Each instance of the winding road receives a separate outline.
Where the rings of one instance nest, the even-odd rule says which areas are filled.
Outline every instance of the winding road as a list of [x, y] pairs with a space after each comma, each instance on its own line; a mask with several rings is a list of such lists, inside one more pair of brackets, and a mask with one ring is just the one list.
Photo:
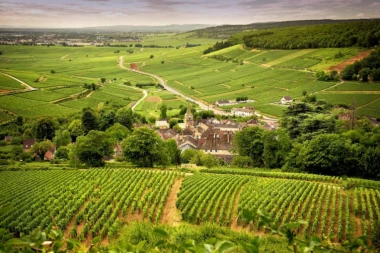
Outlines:
[[144, 94], [142, 98], [135, 103], [131, 108], [132, 111], [134, 111], [137, 105], [140, 103], [147, 97], [148, 93], [146, 90], [139, 89], [131, 87], [130, 88], [138, 90], [141, 90], [143, 93]]
[[[159, 81], [162, 86], [167, 90], [173, 93], [182, 97], [186, 100], [193, 103], [197, 104], [202, 110], [210, 110], [214, 112], [214, 114], [228, 116], [232, 116], [232, 113], [228, 112], [226, 112], [216, 107], [211, 106], [204, 103], [198, 100], [196, 100], [187, 96], [180, 92], [167, 85], [166, 84], [163, 78], [157, 75], [141, 71], [142, 70], [135, 70], [128, 68], [124, 66], [124, 58], [122, 55], [119, 60], [119, 64], [120, 68], [133, 72], [149, 76], [154, 78]], [[271, 118], [260, 114], [256, 112], [255, 113], [256, 115], [267, 121], [273, 122], [277, 122], [279, 120], [277, 119]], [[144, 98], [140, 99], [134, 106], [133, 108], [144, 99], [147, 96], [144, 96]]]
[[0, 72], [0, 73], [13, 79], [17, 81], [23, 85], [29, 90], [37, 90], [37, 89], [33, 87], [21, 80], [15, 77], [10, 75], [3, 72]]
[[[197, 104], [201, 109], [206, 110], [211, 110], [216, 114], [228, 116], [232, 115], [232, 114], [206, 104], [198, 100], [196, 100], [187, 96], [180, 92], [167, 85], [166, 84], [163, 78], [160, 77], [154, 74], [149, 73], [141, 71], [142, 70], [133, 70], [124, 66], [124, 58], [122, 55], [119, 60], [119, 64], [120, 68], [133, 72], [149, 76], [154, 78], [159, 81], [162, 86], [167, 90], [173, 93], [182, 97], [186, 100], [193, 103]], [[141, 99], [133, 106], [136, 106], [143, 99]]]

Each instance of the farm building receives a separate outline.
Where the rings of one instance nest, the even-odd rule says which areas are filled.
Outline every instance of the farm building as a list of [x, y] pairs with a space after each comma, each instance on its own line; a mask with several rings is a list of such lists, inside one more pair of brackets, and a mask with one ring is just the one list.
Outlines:
[[288, 104], [293, 102], [292, 97], [288, 96], [283, 96], [280, 102], [282, 103], [280, 104]]
[[157, 122], [156, 120], [155, 127], [156, 127], [160, 129], [168, 129], [169, 127], [169, 123], [165, 120], [158, 120]]
[[246, 117], [253, 116], [254, 114], [254, 110], [243, 108], [234, 108], [230, 111], [234, 114], [233, 115], [237, 116]]
[[215, 130], [208, 133], [204, 140], [199, 143], [198, 149], [202, 150], [207, 153], [213, 154], [226, 155], [232, 155], [231, 150], [232, 150], [233, 132], [227, 131], [226, 131]]
[[199, 144], [197, 139], [196, 139], [191, 136], [181, 136], [177, 141], [177, 145], [178, 147], [181, 151], [182, 152], [188, 149], [197, 149], [198, 145]]
[[11, 143], [12, 140], [12, 136], [5, 136], [4, 139], [8, 144]]
[[216, 105], [220, 107], [230, 105], [230, 101], [228, 100], [219, 100], [215, 102], [215, 106]]
[[176, 139], [179, 134], [174, 130], [172, 129], [158, 129], [160, 130], [156, 130], [156, 131], [161, 138], [162, 140], [175, 139]]
[[351, 120], [351, 113], [341, 113], [338, 115], [338, 119], [343, 121], [347, 121]]
[[117, 143], [114, 147], [114, 153], [115, 157], [121, 157], [122, 155], [122, 147], [120, 143]]
[[56, 150], [56, 145], [54, 144], [53, 143], [47, 152], [46, 152], [44, 156], [44, 160], [49, 161], [50, 161], [55, 158], [54, 157]]
[[24, 140], [23, 141], [23, 147], [24, 151], [28, 151], [31, 147], [32, 148], [36, 141], [35, 139], [26, 139]]

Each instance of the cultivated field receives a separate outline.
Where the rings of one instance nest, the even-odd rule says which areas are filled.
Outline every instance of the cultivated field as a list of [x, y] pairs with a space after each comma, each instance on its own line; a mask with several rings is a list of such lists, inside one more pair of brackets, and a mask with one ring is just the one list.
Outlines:
[[[207, 45], [195, 47], [152, 48], [118, 47], [70, 47], [54, 46], [50, 47], [0, 46], [4, 53], [0, 58], [0, 71], [16, 77], [39, 90], [15, 95], [0, 96], [0, 108], [22, 116], [59, 115], [76, 112], [86, 106], [97, 107], [101, 101], [109, 100], [120, 106], [130, 106], [142, 96], [134, 89], [123, 89], [122, 93], [115, 91], [116, 87], [126, 82], [144, 84], [156, 82], [151, 77], [119, 69], [118, 62], [120, 56], [124, 56], [124, 67], [134, 63], [143, 71], [159, 75], [165, 79], [168, 85], [187, 95], [211, 104], [220, 99], [228, 99], [233, 100], [240, 96], [247, 96], [255, 101], [253, 104], [255, 109], [263, 113], [278, 117], [283, 114], [284, 107], [278, 104], [282, 96], [290, 96], [294, 99], [301, 99], [303, 91], [317, 94], [318, 98], [325, 99], [329, 102], [349, 106], [355, 98], [363, 102], [358, 110], [358, 114], [368, 114], [376, 117], [380, 116], [379, 108], [374, 108], [380, 92], [378, 83], [336, 82], [325, 82], [316, 80], [315, 71], [323, 70], [347, 60], [360, 53], [358, 48], [287, 50], [245, 50], [239, 45], [224, 49], [207, 55], [202, 55]], [[186, 38], [170, 35], [152, 36], [149, 44], [171, 45], [175, 40], [183, 42]], [[0, 89], [10, 91], [22, 88], [16, 81], [0, 74]], [[136, 109], [146, 115], [156, 115], [159, 105], [145, 102]], [[101, 84], [101, 77], [107, 78], [101, 89], [84, 96], [77, 96], [82, 92], [86, 92], [82, 84]], [[176, 99], [160, 99], [176, 110], [184, 102]], [[104, 88], [112, 85], [113, 92]], [[149, 96], [158, 96], [153, 93]]]
[[198, 173], [185, 175], [178, 172], [129, 169], [98, 169], [69, 171], [59, 170], [15, 172], [2, 172], [0, 179], [0, 205], [10, 205], [11, 209], [0, 216], [0, 226], [6, 228], [12, 233], [27, 233], [38, 227], [46, 229], [56, 226], [65, 231], [66, 236], [86, 241], [95, 236], [101, 236], [104, 243], [117, 235], [121, 226], [134, 220], [151, 222], [157, 224], [163, 223], [171, 225], [191, 223], [196, 224], [215, 223], [236, 231], [252, 231], [256, 233], [264, 233], [262, 229], [258, 230], [256, 224], [252, 227], [247, 224], [242, 217], [243, 210], [267, 209], [279, 225], [301, 219], [308, 221], [308, 225], [304, 225], [297, 231], [300, 236], [315, 234], [328, 236], [332, 235], [333, 242], [340, 242], [362, 235], [367, 235], [370, 242], [379, 228], [380, 206], [380, 183], [375, 181], [302, 174], [274, 172], [269, 170], [249, 169], [206, 169]]

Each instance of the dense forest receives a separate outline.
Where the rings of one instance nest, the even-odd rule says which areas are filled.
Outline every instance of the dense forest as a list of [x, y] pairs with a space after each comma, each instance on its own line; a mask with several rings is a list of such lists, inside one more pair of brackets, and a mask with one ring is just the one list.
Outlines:
[[342, 78], [345, 80], [360, 80], [364, 82], [368, 82], [370, 78], [373, 81], [380, 81], [380, 49], [376, 49], [368, 56], [359, 61], [356, 61], [352, 64], [346, 66], [343, 70], [341, 74]]
[[320, 48], [364, 47], [369, 48], [379, 45], [380, 37], [380, 20], [369, 20], [365, 21], [343, 23], [307, 26], [300, 26], [281, 28], [257, 30], [255, 31], [246, 31], [238, 33], [232, 36], [226, 42], [217, 42], [214, 46], [209, 48], [204, 51], [205, 54], [238, 44], [243, 44], [248, 48], [283, 49], [297, 49]]
[[265, 29], [280, 28], [298, 26], [318, 25], [331, 24], [345, 23], [361, 21], [366, 21], [367, 19], [340, 20], [339, 20], [324, 19], [320, 20], [300, 20], [294, 21], [272, 22], [255, 23], [243, 25], [225, 25], [200, 29], [192, 31], [194, 37], [206, 38], [227, 39], [231, 36], [237, 33], [250, 30], [260, 30]]
[[229, 40], [232, 44], [237, 44], [244, 43], [245, 47], [252, 48], [281, 49], [296, 49], [319, 48], [361, 47], [372, 47], [379, 44], [380, 34], [380, 20], [370, 20], [366, 21], [347, 23], [307, 26], [270, 29], [238, 33], [230, 37]]

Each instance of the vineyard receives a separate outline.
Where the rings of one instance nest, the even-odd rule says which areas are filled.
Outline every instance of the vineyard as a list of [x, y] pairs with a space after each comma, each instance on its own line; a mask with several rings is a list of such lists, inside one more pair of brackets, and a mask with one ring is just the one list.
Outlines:
[[27, 234], [38, 227], [44, 230], [49, 230], [54, 226], [65, 231], [67, 236], [82, 240], [96, 236], [107, 237], [114, 237], [123, 221], [128, 218], [145, 219], [155, 223], [160, 222], [165, 203], [171, 187], [175, 180], [181, 174], [170, 172], [157, 172], [146, 170], [133, 170], [103, 169], [105, 170], [71, 171], [48, 171], [26, 172], [2, 172], [0, 179], [0, 205], [11, 206], [10, 210], [0, 216], [0, 227], [6, 228], [9, 232], [18, 235], [22, 233]]
[[[332, 241], [341, 242], [347, 239], [351, 240], [361, 235], [368, 236], [369, 240], [377, 236], [380, 227], [378, 223], [380, 215], [380, 184], [374, 181], [358, 179], [341, 180], [342, 178], [292, 173], [271, 172], [267, 170], [258, 171], [243, 169], [234, 169], [228, 170], [214, 169], [205, 171], [209, 174], [199, 174], [185, 179], [178, 197], [177, 206], [182, 212], [183, 219], [192, 223], [199, 224], [203, 222], [212, 222], [235, 228], [255, 228], [258, 224], [249, 225], [244, 220], [242, 214], [244, 209], [251, 211], [259, 209], [266, 209], [274, 218], [279, 227], [283, 224], [298, 220], [304, 220], [308, 222], [299, 229], [298, 233], [305, 236], [314, 234], [328, 236], [332, 236]], [[235, 205], [239, 205], [235, 214], [233, 210]]]
[[167, 216], [175, 216], [175, 212], [179, 211], [183, 221], [195, 224], [213, 223], [239, 231], [245, 230], [261, 233], [266, 231], [257, 228], [257, 224], [248, 224], [242, 215], [244, 210], [266, 209], [273, 217], [278, 227], [286, 223], [302, 219], [308, 222], [298, 229], [298, 235], [303, 236], [314, 234], [321, 236], [331, 236], [333, 242], [342, 242], [363, 235], [367, 235], [370, 241], [375, 241], [379, 234], [380, 202], [380, 182], [360, 179], [346, 179], [317, 175], [274, 172], [263, 169], [212, 169], [185, 175], [179, 172], [139, 169], [91, 169], [89, 170], [52, 170], [1, 172], [0, 183], [0, 206], [10, 207], [0, 215], [0, 227], [6, 228], [9, 233], [3, 239], [26, 234], [38, 228], [46, 230], [56, 227], [64, 231], [66, 236], [88, 242], [92, 237], [99, 236], [105, 240], [115, 238], [122, 225], [134, 220], [141, 221], [148, 221], [154, 224], [163, 223], [173, 224]]

